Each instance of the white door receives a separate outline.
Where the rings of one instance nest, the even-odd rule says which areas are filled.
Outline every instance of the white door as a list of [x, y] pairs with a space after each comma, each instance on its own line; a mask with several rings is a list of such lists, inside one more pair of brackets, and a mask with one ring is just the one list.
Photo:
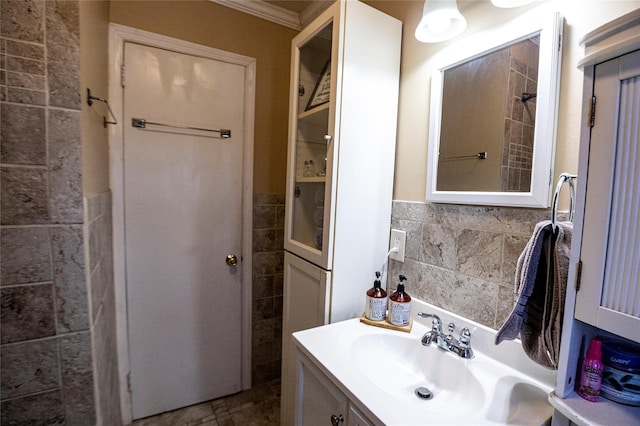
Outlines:
[[[127, 299], [133, 419], [140, 418], [241, 391], [241, 267], [226, 265], [227, 254], [235, 254], [240, 262], [242, 214], [242, 181], [244, 70], [242, 66], [130, 43], [125, 43], [124, 130], [124, 192]], [[230, 128], [231, 138], [222, 138], [219, 133], [163, 125], [217, 130]], [[146, 119], [145, 129], [132, 126], [132, 119]]]

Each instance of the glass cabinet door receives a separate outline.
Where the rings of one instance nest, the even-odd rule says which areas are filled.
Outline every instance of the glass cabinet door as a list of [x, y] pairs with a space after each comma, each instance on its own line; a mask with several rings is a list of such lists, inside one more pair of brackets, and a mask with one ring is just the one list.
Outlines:
[[[294, 162], [293, 170], [289, 167], [289, 173], [294, 173], [292, 189], [293, 194], [289, 194], [291, 205], [291, 216], [287, 224], [289, 228], [288, 236], [302, 251], [310, 249], [311, 257], [318, 256], [318, 251], [322, 253], [325, 230], [326, 211], [325, 200], [327, 177], [331, 167], [328, 151], [331, 141], [329, 134], [329, 114], [331, 102], [331, 57], [333, 24], [331, 22], [298, 46], [299, 61], [297, 73], [298, 79], [297, 110], [294, 111], [295, 133], [295, 141], [291, 161]], [[299, 255], [316, 262], [323, 256], [317, 259], [311, 258], [298, 251]]]

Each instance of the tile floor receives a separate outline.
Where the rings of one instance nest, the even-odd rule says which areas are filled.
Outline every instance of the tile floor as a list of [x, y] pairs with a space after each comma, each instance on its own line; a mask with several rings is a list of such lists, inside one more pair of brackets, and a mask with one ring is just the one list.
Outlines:
[[270, 426], [279, 424], [280, 404], [280, 379], [266, 383], [257, 385], [249, 390], [215, 400], [198, 404], [181, 409], [134, 421], [131, 426], [243, 426]]

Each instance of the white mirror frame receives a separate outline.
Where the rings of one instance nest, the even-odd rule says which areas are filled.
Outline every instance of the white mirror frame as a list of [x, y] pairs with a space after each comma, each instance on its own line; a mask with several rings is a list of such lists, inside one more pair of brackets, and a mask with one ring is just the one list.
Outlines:
[[[443, 203], [548, 208], [550, 204], [555, 150], [563, 26], [563, 17], [558, 13], [550, 14], [546, 12], [541, 16], [528, 13], [512, 21], [503, 28], [489, 30], [484, 33], [474, 35], [446, 48], [434, 58], [435, 65], [432, 75], [429, 135], [429, 156], [427, 164], [427, 182], [426, 201]], [[540, 33], [540, 53], [538, 75], [537, 103], [534, 136], [534, 145], [530, 192], [437, 191], [436, 187], [443, 91], [443, 75], [445, 70], [526, 39]]]

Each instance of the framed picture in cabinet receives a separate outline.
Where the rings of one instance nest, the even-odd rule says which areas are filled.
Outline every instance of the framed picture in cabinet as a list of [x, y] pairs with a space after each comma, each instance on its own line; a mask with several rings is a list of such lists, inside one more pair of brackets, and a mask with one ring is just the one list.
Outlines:
[[320, 77], [316, 83], [313, 92], [305, 109], [307, 111], [313, 108], [323, 104], [329, 102], [330, 98], [330, 88], [331, 72], [330, 61], [328, 60], [325, 64], [321, 73]]

